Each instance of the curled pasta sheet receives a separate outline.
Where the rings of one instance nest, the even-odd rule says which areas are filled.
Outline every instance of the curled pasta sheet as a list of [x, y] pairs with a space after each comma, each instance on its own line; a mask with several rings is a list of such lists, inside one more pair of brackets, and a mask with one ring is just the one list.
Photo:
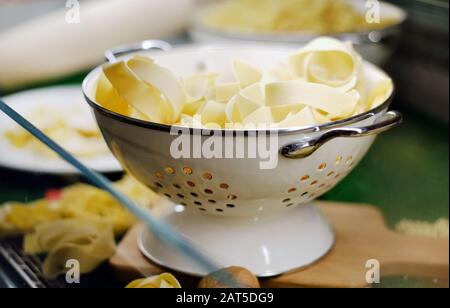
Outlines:
[[231, 123], [241, 123], [248, 116], [259, 108], [265, 105], [265, 96], [263, 84], [259, 83], [256, 83], [250, 86], [249, 86], [238, 93], [230, 100], [226, 107], [226, 112], [227, 120]]
[[125, 62], [119, 62], [103, 68], [104, 73], [119, 95], [125, 99], [132, 107], [147, 117], [150, 121], [154, 121], [160, 123], [169, 123], [172, 118], [172, 111], [165, 100], [161, 97], [161, 93], [154, 87], [144, 83], [137, 76], [129, 67]]
[[322, 38], [313, 41], [307, 46], [288, 58], [288, 68], [295, 78], [301, 79], [310, 82], [318, 83], [339, 89], [345, 92], [353, 89], [356, 85], [362, 62], [361, 56], [358, 55], [351, 44], [347, 43], [343, 43], [335, 39], [329, 38]]
[[165, 273], [158, 275], [136, 280], [127, 285], [126, 288], [181, 288], [181, 286], [177, 279], [171, 274], [169, 273]]
[[102, 104], [108, 109], [112, 111], [120, 114], [129, 115], [131, 114], [131, 106], [118, 94], [116, 89], [112, 85], [107, 78], [103, 72], [99, 78], [97, 86], [96, 100]]
[[90, 272], [96, 268], [103, 262], [111, 257], [115, 251], [115, 246], [114, 233], [111, 225], [105, 222], [76, 219], [78, 220], [64, 220], [43, 224], [37, 227], [34, 232], [25, 236], [24, 243], [24, 251], [28, 254], [33, 254], [48, 253], [47, 257], [44, 262], [43, 267], [43, 272], [46, 277], [51, 278], [55, 278], [65, 272], [67, 261], [73, 259], [79, 262], [81, 274]]
[[[326, 123], [347, 118], [368, 111], [386, 101], [393, 92], [393, 83], [385, 74], [377, 73], [370, 76], [365, 72], [362, 58], [354, 49], [351, 43], [343, 42], [333, 38], [323, 37], [315, 40], [271, 68], [262, 70], [238, 59], [233, 60], [228, 68], [223, 71], [200, 74], [178, 78], [167, 70], [157, 65], [152, 59], [139, 56], [133, 58], [124, 63], [106, 67], [104, 71], [108, 83], [100, 75], [98, 95], [103, 100], [98, 102], [106, 106], [118, 105], [114, 110], [124, 110], [122, 98], [129, 104], [130, 109], [142, 113], [151, 120], [159, 123], [212, 128], [241, 128], [247, 124], [255, 125], [264, 124], [273, 127], [301, 127]], [[101, 102], [109, 97], [111, 101], [106, 104]]]
[[263, 73], [259, 70], [244, 62], [239, 60], [234, 60], [233, 63], [232, 70], [233, 68], [233, 73], [237, 82], [238, 82], [241, 88], [245, 88], [255, 83], [260, 82], [263, 76]]
[[171, 122], [177, 121], [186, 100], [185, 93], [177, 77], [169, 70], [156, 64], [152, 59], [140, 56], [136, 56], [128, 61], [128, 64], [131, 69], [139, 78], [150, 86], [152, 86], [159, 90], [164, 96], [170, 105]]
[[[329, 87], [319, 84], [294, 81], [289, 82], [271, 83], [266, 86], [266, 101], [268, 106], [273, 106], [298, 103], [318, 109], [327, 112], [333, 117], [345, 117], [351, 114], [359, 100], [359, 96], [356, 92], [350, 93], [344, 93]], [[334, 103], [329, 103], [330, 100]]]
[[182, 78], [182, 85], [184, 90], [186, 94], [186, 103], [191, 103], [199, 101], [205, 98], [207, 93], [210, 86], [214, 85], [216, 76], [215, 74], [198, 74]]

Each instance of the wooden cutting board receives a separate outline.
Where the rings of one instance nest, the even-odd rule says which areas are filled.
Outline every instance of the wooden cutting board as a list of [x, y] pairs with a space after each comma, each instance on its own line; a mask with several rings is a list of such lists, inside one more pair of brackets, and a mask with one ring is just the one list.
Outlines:
[[[417, 236], [402, 235], [388, 229], [380, 211], [373, 206], [323, 202], [319, 202], [318, 206], [325, 216], [335, 229], [337, 237], [336, 245], [329, 255], [315, 264], [303, 270], [274, 278], [260, 280], [263, 287], [335, 287], [339, 288], [358, 287], [368, 287], [366, 280], [367, 269], [366, 262], [372, 259], [376, 259], [381, 263], [381, 277], [401, 275], [415, 277], [423, 277], [437, 279], [448, 286], [449, 274], [449, 240]], [[134, 227], [124, 238], [119, 245], [116, 254], [110, 260], [110, 264], [118, 278], [126, 283], [134, 279], [158, 274], [165, 271], [147, 260], [140, 252], [137, 246], [137, 237], [140, 227]], [[199, 279], [177, 275], [183, 286], [195, 286]]]

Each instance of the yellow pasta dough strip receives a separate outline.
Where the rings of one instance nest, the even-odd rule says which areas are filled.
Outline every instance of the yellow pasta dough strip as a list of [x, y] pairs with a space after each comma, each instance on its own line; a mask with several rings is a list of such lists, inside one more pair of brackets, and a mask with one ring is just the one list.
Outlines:
[[142, 82], [124, 62], [118, 62], [104, 67], [103, 71], [105, 75], [120, 95], [122, 97], [134, 108], [146, 116], [151, 121], [159, 123], [170, 123], [173, 118], [172, 112], [166, 102], [161, 98], [161, 94], [157, 89]]
[[259, 125], [268, 125], [274, 123], [272, 112], [270, 107], [263, 106], [258, 109], [245, 118], [243, 121], [244, 124], [254, 124], [258, 126]]
[[127, 63], [131, 70], [143, 81], [159, 90], [165, 97], [170, 104], [171, 108], [171, 119], [172, 123], [177, 121], [181, 112], [186, 99], [181, 83], [175, 75], [169, 70], [156, 64], [153, 60], [147, 57], [140, 56], [136, 56], [127, 61]]
[[92, 221], [76, 220], [63, 220], [38, 226], [35, 232], [25, 236], [24, 245], [24, 249], [26, 253], [31, 254], [41, 252], [49, 253], [43, 265], [43, 272], [46, 277], [51, 278], [55, 278], [59, 275], [65, 272], [68, 259], [78, 260], [81, 274], [90, 272], [96, 268], [103, 262], [113, 255], [115, 251], [115, 243], [113, 230], [109, 224]]
[[386, 80], [381, 80], [376, 87], [372, 91], [369, 95], [368, 100], [368, 105], [370, 109], [374, 108], [380, 105], [386, 101], [392, 93], [393, 91], [393, 83], [391, 79], [384, 79]]
[[235, 79], [239, 84], [241, 88], [245, 88], [250, 86], [251, 85], [260, 81], [261, 81], [263, 75], [262, 72], [255, 68], [249, 64], [239, 60], [234, 60], [232, 66], [233, 71]]
[[101, 73], [98, 81], [96, 95], [96, 101], [106, 108], [114, 112], [124, 115], [130, 115], [129, 105], [117, 92], [116, 90], [106, 77], [104, 73]]
[[188, 115], [192, 116], [198, 112], [198, 110], [207, 102], [203, 99], [200, 100], [191, 102], [185, 104], [182, 111], [182, 114]]
[[356, 53], [351, 45], [343, 43], [337, 39], [324, 37], [315, 40], [288, 58], [289, 67], [294, 76], [303, 80], [322, 84], [338, 88], [345, 92], [354, 88], [357, 82], [359, 69], [362, 61], [360, 56]]
[[233, 97], [228, 103], [226, 108], [226, 112], [227, 120], [231, 123], [240, 123], [250, 114], [265, 104], [265, 99], [264, 88], [261, 83], [256, 83], [242, 90]]
[[132, 282], [125, 287], [127, 288], [181, 288], [181, 286], [177, 279], [171, 274], [169, 273], [164, 273], [159, 275], [141, 279], [138, 279]]
[[210, 84], [210, 80], [208, 75], [204, 74], [199, 74], [191, 76], [182, 79], [183, 88], [186, 94], [186, 103], [195, 102], [201, 100], [205, 97], [208, 90]]
[[278, 123], [279, 122], [283, 121], [289, 114], [296, 113], [302, 110], [305, 106], [301, 104], [288, 104], [286, 105], [282, 105], [274, 106], [271, 108], [274, 121]]
[[199, 110], [198, 114], [201, 118], [201, 121], [204, 125], [214, 123], [220, 126], [220, 127], [224, 127], [226, 120], [225, 112], [226, 104], [221, 103], [214, 101], [209, 101]]
[[235, 95], [240, 91], [240, 88], [238, 83], [224, 83], [222, 84], [218, 84], [214, 87], [215, 95], [215, 100], [218, 102], [227, 102]]
[[285, 82], [271, 83], [266, 85], [266, 102], [268, 106], [273, 106], [291, 104], [303, 104], [326, 112], [333, 116], [344, 117], [351, 114], [359, 100], [357, 93], [350, 94], [341, 92], [333, 88], [324, 85], [318, 84], [295, 81], [291, 82]]
[[281, 127], [296, 127], [307, 126], [316, 124], [317, 121], [311, 108], [309, 107], [304, 107], [301, 111], [295, 114], [288, 115], [287, 118], [278, 124]]

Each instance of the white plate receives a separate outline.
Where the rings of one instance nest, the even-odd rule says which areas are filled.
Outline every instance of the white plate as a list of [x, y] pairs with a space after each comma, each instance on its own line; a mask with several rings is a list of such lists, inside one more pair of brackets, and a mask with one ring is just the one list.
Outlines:
[[[61, 159], [47, 157], [34, 153], [30, 150], [17, 148], [10, 144], [4, 136], [5, 131], [18, 126], [11, 119], [4, 114], [0, 112], [0, 166], [25, 171], [61, 175], [80, 174], [77, 170]], [[73, 107], [86, 109], [86, 116], [91, 117], [94, 122], [94, 117], [84, 101], [80, 86], [61, 86], [57, 87], [44, 88], [18, 93], [1, 99], [27, 119], [31, 110], [35, 110], [38, 106], [49, 107], [56, 106], [60, 108], [61, 104], [65, 104], [69, 108]], [[83, 163], [95, 170], [103, 173], [118, 172], [123, 170], [112, 154], [103, 155], [87, 159], [80, 159]]]

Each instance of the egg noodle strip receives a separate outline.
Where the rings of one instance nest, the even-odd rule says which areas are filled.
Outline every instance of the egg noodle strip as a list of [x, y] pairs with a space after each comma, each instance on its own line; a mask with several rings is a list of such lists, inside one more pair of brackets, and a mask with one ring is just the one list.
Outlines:
[[132, 282], [125, 287], [127, 288], [181, 288], [181, 286], [177, 279], [171, 274], [169, 273], [164, 273], [159, 275], [141, 279], [138, 279]]
[[46, 277], [51, 278], [55, 278], [66, 271], [66, 264], [69, 259], [77, 260], [80, 267], [80, 273], [88, 273], [95, 269], [103, 262], [111, 257], [115, 251], [115, 240], [111, 225], [105, 222], [95, 221], [85, 221], [79, 220], [63, 220], [51, 223], [39, 225], [34, 232], [25, 236], [24, 243], [24, 251], [28, 254], [36, 254], [47, 253], [48, 255], [43, 264], [43, 272]]
[[[107, 108], [111, 106], [113, 101], [117, 103], [113, 110], [123, 110], [125, 115], [137, 117], [142, 113], [144, 119], [163, 124], [220, 128], [239, 128], [243, 125], [266, 126], [283, 128], [316, 125], [344, 119], [367, 111], [383, 103], [393, 92], [393, 82], [384, 74], [367, 83], [363, 68], [363, 60], [350, 43], [324, 37], [316, 40], [284, 59], [280, 59], [281, 63], [268, 70], [262, 70], [238, 59], [232, 61], [230, 68], [221, 73], [217, 72], [178, 77], [167, 69], [156, 64], [154, 60], [143, 56], [135, 56], [128, 60], [105, 66], [97, 86], [97, 101]], [[129, 104], [128, 112], [122, 105], [123, 100]], [[138, 111], [133, 114], [129, 111], [134, 109]]]

